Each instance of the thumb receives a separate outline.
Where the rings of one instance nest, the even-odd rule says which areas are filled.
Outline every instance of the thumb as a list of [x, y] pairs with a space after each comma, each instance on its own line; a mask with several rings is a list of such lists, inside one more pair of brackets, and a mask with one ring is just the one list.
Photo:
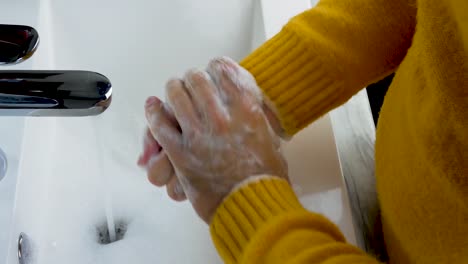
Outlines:
[[272, 108], [268, 106], [268, 105], [264, 100], [262, 103], [262, 108], [265, 115], [270, 125], [274, 132], [284, 140], [289, 140], [290, 136], [286, 133], [281, 124], [281, 122], [278, 117], [278, 116]]

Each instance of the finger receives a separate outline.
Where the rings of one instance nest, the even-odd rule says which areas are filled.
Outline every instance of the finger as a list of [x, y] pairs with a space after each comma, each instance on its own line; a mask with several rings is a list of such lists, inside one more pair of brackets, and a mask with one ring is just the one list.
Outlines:
[[168, 104], [164, 104], [164, 109], [166, 112], [167, 116], [169, 120], [173, 125], [174, 126], [180, 131], [178, 132], [182, 132], [182, 131], [178, 122], [175, 117], [174, 113], [170, 106]]
[[[275, 133], [285, 139], [289, 138], [285, 133], [278, 118], [276, 113], [268, 105], [262, 97], [259, 89], [256, 84], [256, 82], [252, 75], [232, 60], [226, 57], [225, 57], [212, 60], [209, 65], [207, 70], [219, 88], [228, 95], [227, 97], [232, 101], [231, 105], [242, 105], [246, 107], [250, 104], [254, 103], [253, 100], [261, 102], [262, 109], [271, 127]], [[250, 98], [253, 99], [246, 103], [245, 100]], [[244, 102], [240, 102], [242, 99]]]
[[143, 167], [147, 167], [149, 162], [150, 158], [157, 155], [161, 150], [162, 149], [158, 142], [156, 141], [151, 133], [151, 131], [147, 128], [145, 132], [144, 138], [143, 141], [143, 152], [140, 156], [137, 162], [139, 166]]
[[148, 163], [148, 167], [147, 174], [149, 181], [156, 186], [161, 187], [167, 184], [171, 177], [175, 177], [175, 175], [173, 167], [164, 151], [163, 151], [157, 155], [153, 156]]
[[196, 129], [200, 127], [200, 121], [197, 110], [188, 93], [183, 82], [178, 79], [171, 79], [166, 85], [166, 93], [169, 104], [183, 132], [187, 133]]
[[183, 201], [187, 199], [186, 195], [182, 187], [182, 186], [177, 178], [178, 177], [172, 177], [169, 182], [166, 186], [166, 190], [170, 198], [171, 198], [176, 201]]
[[247, 125], [254, 127], [266, 127], [267, 125], [261, 106], [262, 101], [258, 96], [256, 83], [251, 74], [228, 58], [219, 58], [211, 61], [208, 67], [219, 84], [217, 86], [221, 93], [226, 93], [226, 98], [229, 102], [229, 112], [235, 120], [242, 120]]
[[240, 100], [254, 100], [261, 101], [261, 94], [254, 78], [249, 72], [237, 64], [236, 62], [229, 58], [225, 57], [222, 57], [211, 60], [209, 64], [207, 70], [210, 75], [213, 79], [221, 93], [224, 100], [229, 103], [235, 105]]
[[220, 94], [221, 98], [226, 105], [231, 106], [239, 101], [240, 92], [239, 88], [231, 81], [230, 81], [228, 76], [231, 74], [234, 74], [234, 72], [228, 68], [226, 64], [223, 62], [221, 58], [217, 58], [210, 61], [207, 68], [207, 72], [211, 77], [217, 88]]
[[148, 97], [145, 108], [145, 112], [148, 123], [148, 125], [152, 135], [163, 149], [171, 161], [179, 162], [184, 160], [183, 157], [183, 151], [182, 136], [177, 126], [173, 122], [164, 105], [157, 97]]
[[220, 97], [217, 89], [209, 74], [207, 72], [194, 69], [187, 72], [184, 77], [184, 81], [189, 92], [197, 108], [201, 110], [200, 112], [203, 118], [216, 128], [224, 128], [229, 117], [226, 109]]

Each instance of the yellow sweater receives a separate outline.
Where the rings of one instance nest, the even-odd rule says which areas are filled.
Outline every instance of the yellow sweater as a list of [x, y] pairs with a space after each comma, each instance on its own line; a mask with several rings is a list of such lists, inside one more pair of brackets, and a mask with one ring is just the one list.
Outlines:
[[[322, 0], [316, 7], [292, 19], [280, 33], [241, 62], [256, 78], [260, 87], [276, 108], [284, 128], [292, 135], [328, 111], [342, 104], [363, 87], [395, 71], [396, 75], [385, 99], [377, 131], [376, 154], [376, 172], [378, 193], [381, 206], [385, 241], [391, 263], [468, 263], [468, 120], [467, 116], [468, 96], [468, 0], [421, 0], [417, 1], [397, 0]], [[346, 243], [340, 231], [325, 217], [307, 211], [301, 206], [287, 182], [279, 179], [271, 178], [246, 185], [231, 194], [217, 210], [210, 227], [213, 240], [225, 263], [378, 263], [375, 259]]]

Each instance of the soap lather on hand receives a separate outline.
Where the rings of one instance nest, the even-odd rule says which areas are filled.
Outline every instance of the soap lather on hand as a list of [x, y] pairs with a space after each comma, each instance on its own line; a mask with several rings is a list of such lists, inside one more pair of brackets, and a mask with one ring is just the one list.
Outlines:
[[280, 139], [270, 125], [264, 110], [265, 106], [254, 78], [244, 69], [228, 58], [220, 58], [211, 61], [205, 71], [199, 70], [188, 71], [182, 79], [171, 79], [166, 86], [167, 103], [163, 103], [159, 98], [153, 97], [148, 98], [145, 108], [149, 127], [145, 135], [144, 151], [138, 163], [147, 168], [149, 181], [158, 186], [165, 186], [170, 197], [179, 202], [188, 198], [201, 218], [208, 223], [219, 204], [234, 188], [244, 181], [260, 175], [273, 175], [287, 179], [287, 165], [280, 151]]

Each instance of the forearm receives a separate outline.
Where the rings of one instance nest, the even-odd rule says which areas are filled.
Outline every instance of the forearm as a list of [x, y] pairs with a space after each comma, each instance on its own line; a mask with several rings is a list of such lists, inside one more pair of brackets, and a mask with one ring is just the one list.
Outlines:
[[344, 237], [335, 225], [321, 215], [306, 211], [300, 204], [287, 181], [274, 177], [270, 177], [254, 181], [240, 187], [228, 196], [217, 210], [210, 226], [213, 240], [221, 256], [226, 263], [328, 263], [332, 264], [369, 263], [376, 264], [378, 262], [350, 244], [346, 243]]
[[316, 7], [301, 14], [292, 19], [281, 32], [240, 63], [254, 75], [265, 96], [277, 113], [287, 134], [292, 135], [323, 114], [347, 101], [354, 94], [368, 84], [380, 79], [395, 70], [404, 57], [411, 43], [415, 25], [416, 8], [411, 1], [397, 0], [393, 1], [379, 0], [372, 1], [358, 0], [322, 0]]

